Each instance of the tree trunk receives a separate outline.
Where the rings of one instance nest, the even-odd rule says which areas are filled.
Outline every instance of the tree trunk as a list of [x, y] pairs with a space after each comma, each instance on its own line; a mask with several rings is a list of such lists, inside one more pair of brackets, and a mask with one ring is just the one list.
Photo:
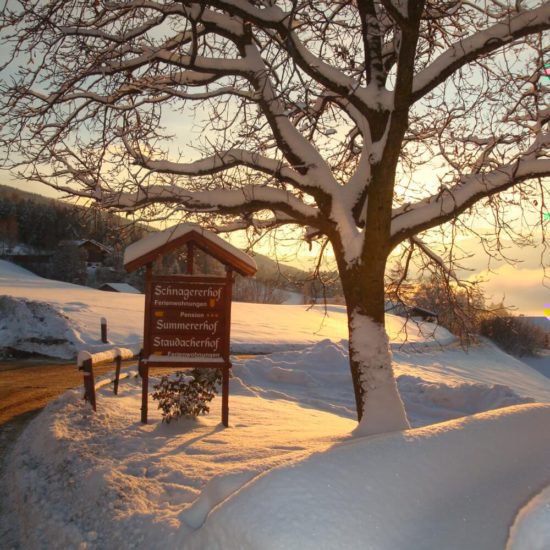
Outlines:
[[393, 373], [391, 352], [389, 346], [389, 342], [384, 323], [384, 280], [385, 260], [380, 258], [368, 266], [362, 265], [340, 270], [348, 314], [349, 334], [349, 355], [359, 423], [354, 435], [369, 435], [405, 429], [410, 427]]

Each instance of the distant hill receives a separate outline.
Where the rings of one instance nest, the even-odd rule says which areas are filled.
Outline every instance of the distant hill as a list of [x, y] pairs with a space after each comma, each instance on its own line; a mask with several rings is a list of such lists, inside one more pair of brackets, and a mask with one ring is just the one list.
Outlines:
[[[116, 214], [104, 210], [75, 205], [59, 199], [48, 197], [0, 184], [0, 256], [8, 251], [25, 250], [24, 254], [50, 253], [57, 249], [59, 243], [67, 239], [90, 239], [110, 247], [120, 257], [124, 248], [155, 228], [144, 224], [134, 222]], [[309, 282], [312, 274], [302, 269], [282, 263], [262, 254], [252, 253], [258, 267], [257, 280], [285, 290], [302, 292], [306, 283], [312, 296], [332, 295], [340, 293], [339, 285], [332, 283], [323, 287], [318, 283]], [[110, 266], [118, 268], [116, 278], [106, 282], [126, 282], [137, 284], [134, 278], [130, 281], [122, 266], [111, 262]], [[47, 272], [41, 270], [38, 274], [48, 276]], [[328, 279], [337, 280], [332, 274]], [[37, 266], [26, 266], [36, 270]]]
[[[120, 232], [112, 229], [134, 225], [143, 230], [127, 236], [127, 244], [139, 237], [141, 232], [156, 231], [151, 226], [133, 223], [115, 214], [72, 204], [61, 200], [29, 192], [0, 184], [0, 215], [6, 219], [11, 215], [15, 220], [10, 229], [12, 235], [3, 234], [0, 226], [0, 240], [12, 239], [14, 243], [38, 246], [43, 232], [31, 232], [28, 225], [40, 225], [43, 231], [48, 222], [51, 226], [49, 233], [63, 232], [63, 235], [53, 235], [44, 248], [49, 248], [62, 238], [78, 238], [93, 239], [112, 246], [115, 238], [120, 245]], [[306, 272], [298, 268], [286, 265], [261, 254], [253, 254], [258, 266], [258, 279], [287, 279], [293, 281], [303, 281], [309, 276]], [[73, 211], [75, 215], [67, 217], [67, 211]], [[49, 218], [41, 223], [43, 217]], [[62, 224], [58, 223], [61, 216]], [[4, 227], [4, 233], [9, 232]], [[23, 212], [30, 209], [30, 213]]]
[[5, 185], [0, 184], [0, 199], [8, 199], [17, 201], [26, 200], [31, 200], [38, 203], [47, 204], [52, 202], [52, 201], [61, 203], [62, 204], [67, 204], [59, 200], [54, 198], [45, 196], [35, 193], [25, 191], [20, 189]]
[[545, 317], [537, 316], [520, 316], [522, 318], [548, 333], [550, 333], [550, 319]]
[[21, 245], [35, 251], [51, 251], [58, 247], [58, 242], [69, 239], [91, 239], [118, 250], [139, 238], [150, 229], [145, 226], [105, 210], [77, 205], [55, 198], [47, 197], [0, 184], [0, 242], [4, 251], [16, 245]]
[[253, 256], [258, 268], [257, 278], [262, 279], [266, 279], [270, 280], [275, 279], [286, 279], [290, 281], [304, 281], [309, 277], [309, 273], [301, 269], [277, 261], [264, 255], [254, 253]]

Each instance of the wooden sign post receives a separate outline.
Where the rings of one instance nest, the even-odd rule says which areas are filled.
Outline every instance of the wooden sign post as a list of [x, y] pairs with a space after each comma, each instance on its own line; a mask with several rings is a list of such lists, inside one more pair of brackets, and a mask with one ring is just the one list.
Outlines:
[[[142, 397], [141, 420], [147, 424], [148, 410], [148, 389], [149, 367], [165, 367], [169, 364], [183, 368], [220, 368], [222, 372], [222, 423], [228, 427], [229, 409], [229, 387], [231, 306], [233, 275], [234, 270], [244, 275], [252, 275], [257, 270], [254, 261], [239, 250], [229, 245], [213, 234], [193, 224], [182, 224], [164, 232], [150, 236], [126, 249], [125, 256], [125, 268], [130, 271], [146, 264], [144, 332], [143, 347], [140, 362], [140, 374], [142, 378]], [[184, 244], [187, 244], [187, 274], [172, 276], [153, 276], [152, 263], [156, 257]], [[194, 252], [196, 246], [225, 264], [226, 278], [194, 274]]]

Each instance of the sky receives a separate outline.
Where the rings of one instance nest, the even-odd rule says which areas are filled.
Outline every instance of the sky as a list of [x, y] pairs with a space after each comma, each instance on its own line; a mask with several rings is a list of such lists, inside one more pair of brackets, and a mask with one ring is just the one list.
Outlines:
[[[541, 247], [514, 247], [514, 256], [520, 260], [515, 265], [504, 262], [491, 262], [491, 268], [488, 269], [488, 258], [479, 244], [472, 240], [468, 248], [473, 254], [473, 258], [463, 263], [473, 271], [469, 279], [477, 278], [486, 281], [482, 286], [488, 302], [499, 303], [503, 301], [506, 306], [515, 308], [515, 313], [530, 316], [545, 316], [545, 307], [550, 307], [550, 279], [544, 277], [544, 271], [541, 265]], [[550, 273], [547, 254], [545, 263], [550, 278]]]
[[[541, 262], [542, 246], [520, 248], [512, 247], [512, 256], [515, 256], [522, 262], [513, 266], [502, 262], [491, 262], [492, 269], [488, 270], [489, 259], [477, 241], [472, 239], [462, 241], [463, 247], [471, 253], [472, 257], [462, 263], [472, 272], [462, 271], [462, 276], [472, 279], [480, 276], [485, 282], [483, 286], [488, 300], [496, 302], [504, 301], [505, 305], [515, 307], [517, 312], [527, 315], [543, 316], [545, 307], [550, 304], [550, 280], [545, 280], [542, 264], [550, 267], [550, 253]], [[316, 263], [318, 248], [314, 247], [310, 251], [304, 242], [297, 249], [295, 235], [278, 233], [276, 243], [273, 238], [264, 239], [255, 247], [256, 252], [276, 257], [280, 262], [307, 269]], [[181, 113], [176, 117], [164, 117], [168, 133], [191, 135], [192, 142], [200, 138], [201, 126], [188, 119], [183, 122], [185, 129], [182, 133]], [[5, 184], [50, 197], [59, 197], [58, 193], [44, 185], [32, 182], [20, 183], [7, 173], [0, 171], [0, 184]], [[430, 179], [420, 176], [423, 180], [420, 188], [424, 188], [426, 181], [435, 181], [433, 167], [426, 167], [426, 174]], [[329, 250], [327, 268], [334, 268]], [[234, 244], [245, 245], [245, 241], [236, 239]], [[0, 61], [5, 57], [5, 53], [0, 52]], [[550, 220], [545, 220], [545, 223], [550, 230]], [[175, 144], [179, 147], [180, 143], [176, 140]]]

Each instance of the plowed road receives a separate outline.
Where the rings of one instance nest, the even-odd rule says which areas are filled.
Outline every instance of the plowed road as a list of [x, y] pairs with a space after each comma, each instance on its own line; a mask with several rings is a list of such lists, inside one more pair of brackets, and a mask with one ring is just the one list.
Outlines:
[[[41, 359], [32, 360], [0, 362], [0, 465], [10, 445], [14, 442], [25, 426], [48, 402], [71, 388], [83, 385], [83, 379], [82, 372], [77, 369], [74, 362], [68, 363], [62, 363]], [[115, 363], [94, 367], [94, 374], [96, 378], [110, 371], [114, 373]], [[163, 374], [175, 369], [166, 368], [157, 370], [154, 374]], [[136, 364], [136, 360], [123, 363], [123, 367]]]
[[[82, 384], [82, 372], [78, 371], [74, 362], [69, 363], [46, 362], [42, 360], [38, 362], [28, 361], [13, 361], [0, 363], [0, 426], [24, 414], [40, 410], [51, 400], [69, 389]], [[94, 372], [96, 376], [114, 369], [114, 365], [106, 365], [94, 368]]]

